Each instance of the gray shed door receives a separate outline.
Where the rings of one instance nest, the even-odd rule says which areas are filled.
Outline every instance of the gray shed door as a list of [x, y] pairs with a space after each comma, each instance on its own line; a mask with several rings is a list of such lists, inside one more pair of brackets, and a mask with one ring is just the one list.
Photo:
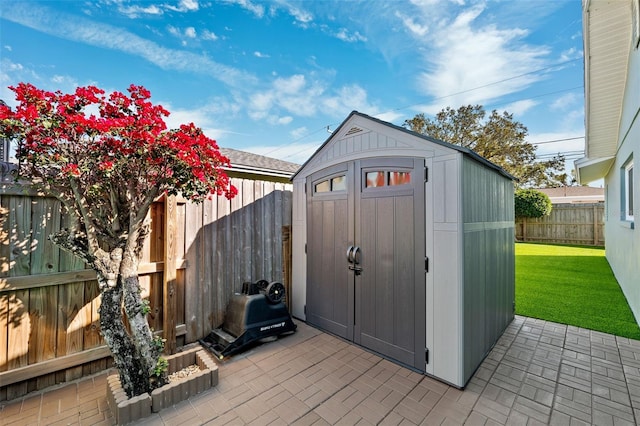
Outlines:
[[425, 285], [424, 160], [411, 158], [359, 159], [318, 172], [307, 179], [307, 321], [324, 329], [398, 361], [421, 370], [425, 368]]

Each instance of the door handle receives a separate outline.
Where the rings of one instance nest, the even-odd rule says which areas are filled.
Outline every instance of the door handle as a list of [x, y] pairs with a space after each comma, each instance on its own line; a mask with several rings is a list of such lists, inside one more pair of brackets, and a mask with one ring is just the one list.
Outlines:
[[357, 266], [360, 262], [360, 247], [351, 245], [347, 250], [347, 259], [350, 264], [348, 265], [349, 270], [353, 270], [356, 276], [361, 274], [363, 269], [359, 266]]
[[352, 251], [352, 262], [355, 264], [359, 264], [360, 262], [360, 252], [361, 254], [360, 247], [356, 245]]
[[353, 263], [354, 259], [353, 255], [353, 251], [355, 247], [352, 245], [350, 245], [347, 250], [346, 256], [347, 254], [347, 260], [349, 263]]

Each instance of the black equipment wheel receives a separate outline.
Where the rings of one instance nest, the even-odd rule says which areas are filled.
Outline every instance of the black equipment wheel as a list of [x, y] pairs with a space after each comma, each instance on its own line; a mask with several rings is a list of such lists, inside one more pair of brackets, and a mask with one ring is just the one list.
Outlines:
[[283, 284], [279, 282], [271, 282], [266, 288], [265, 295], [268, 301], [272, 303], [278, 303], [282, 301], [285, 295], [285, 289]]
[[269, 284], [269, 283], [267, 280], [263, 279], [259, 280], [258, 280], [255, 285], [261, 291], [265, 291], [267, 288]]

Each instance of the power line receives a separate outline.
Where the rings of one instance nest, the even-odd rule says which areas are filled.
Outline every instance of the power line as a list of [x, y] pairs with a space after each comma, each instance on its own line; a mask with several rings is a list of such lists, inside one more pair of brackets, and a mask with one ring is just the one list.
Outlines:
[[[528, 75], [555, 68], [577, 61], [582, 60], [582, 58], [576, 58], [551, 65], [531, 71], [492, 82], [479, 86], [451, 94], [431, 99], [433, 101], [443, 99], [465, 93], [495, 85], [522, 77]], [[292, 141], [276, 147], [262, 155], [268, 155], [279, 150], [297, 143], [308, 137], [339, 123], [332, 123], [300, 137]], [[578, 86], [561, 90], [509, 101], [511, 103], [529, 99], [533, 99], [583, 88], [585, 86]], [[389, 110], [372, 116], [377, 117], [385, 114], [398, 111], [420, 105], [423, 103], [417, 103]], [[282, 158], [289, 158], [312, 148], [308, 147], [296, 152], [287, 155]]]
[[566, 138], [562, 139], [558, 139], [545, 141], [537, 142], [529, 142], [530, 144], [535, 145], [539, 145], [567, 141], [582, 139], [586, 138], [584, 136], [580, 136], [578, 137]]
[[[432, 101], [439, 100], [480, 89], [499, 84], [508, 81], [532, 74], [549, 69], [558, 67], [562, 65], [580, 60], [583, 58], [578, 58], [569, 60], [538, 69], [514, 76], [506, 78], [496, 81], [472, 88], [451, 94], [431, 99]], [[387, 111], [387, 113], [409, 108], [420, 105], [422, 104], [420, 103], [394, 109]], [[532, 99], [532, 97], [526, 99]], [[381, 113], [380, 115], [385, 113]]]
[[536, 159], [548, 159], [556, 157], [560, 155], [565, 156], [565, 160], [568, 157], [580, 156], [580, 157], [584, 156], [584, 151], [582, 150], [578, 150], [574, 151], [564, 151], [562, 152], [560, 151], [556, 153], [550, 153], [538, 155], [536, 155]]
[[[284, 144], [278, 146], [272, 150], [267, 152], [262, 155], [267, 155], [277, 151], [285, 147], [288, 147], [295, 144], [300, 141], [319, 132], [328, 128], [328, 126], [324, 126], [312, 132], [302, 136], [288, 143]], [[289, 155], [284, 157], [285, 158], [291, 157], [293, 155]], [[301, 151], [302, 152], [305, 150]]]
[[[523, 100], [533, 99], [556, 94], [570, 91], [585, 87], [583, 86], [577, 86], [571, 88], [550, 92], [534, 96], [508, 101], [511, 102], [515, 102]], [[337, 125], [341, 123], [333, 123], [329, 125], [321, 128], [311, 133], [301, 137], [292, 142], [288, 144], [284, 144], [279, 146], [275, 149], [268, 152], [274, 152], [278, 150], [288, 146], [294, 144], [303, 139], [329, 127], [333, 125]], [[530, 143], [535, 145], [540, 144], [550, 143], [584, 138], [584, 136], [579, 137], [563, 139], [554, 140], [550, 141], [532, 142]], [[305, 148], [295, 152], [288, 155], [282, 158], [290, 158], [312, 148]], [[396, 109], [374, 115], [374, 117], [386, 114], [386, 113], [399, 110], [400, 109]], [[267, 155], [268, 153], [264, 154]]]

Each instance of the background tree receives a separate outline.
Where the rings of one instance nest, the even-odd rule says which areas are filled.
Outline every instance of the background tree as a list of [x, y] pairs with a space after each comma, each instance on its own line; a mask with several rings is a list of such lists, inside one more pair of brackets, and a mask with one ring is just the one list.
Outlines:
[[564, 168], [564, 158], [561, 154], [545, 161], [537, 159], [535, 146], [525, 141], [528, 131], [524, 125], [513, 120], [513, 115], [506, 112], [500, 114], [494, 109], [486, 120], [486, 113], [481, 105], [467, 105], [455, 110], [449, 107], [438, 112], [433, 120], [421, 113], [404, 122], [404, 127], [422, 134], [470, 149], [486, 159], [498, 165], [517, 179], [516, 186], [521, 187], [549, 187], [562, 186], [568, 180]]
[[549, 215], [552, 210], [552, 204], [548, 195], [540, 191], [533, 189], [520, 189], [515, 191], [515, 218], [538, 218]]
[[[207, 137], [193, 123], [168, 131], [163, 118], [170, 115], [165, 109], [150, 102], [150, 93], [144, 87], [131, 85], [128, 96], [118, 92], [106, 96], [103, 90], [91, 86], [78, 88], [71, 94], [41, 90], [30, 84], [21, 83], [16, 87], [10, 87], [15, 93], [18, 104], [14, 112], [6, 106], [0, 106], [0, 136], [13, 138], [17, 142], [18, 176], [27, 179], [45, 192], [58, 198], [72, 219], [72, 226], [49, 237], [55, 244], [79, 257], [95, 270], [101, 294], [100, 318], [101, 332], [112, 353], [125, 391], [129, 397], [150, 391], [166, 382], [166, 361], [160, 358], [163, 347], [163, 339], [154, 338], [146, 318], [149, 307], [141, 297], [138, 276], [138, 266], [144, 241], [149, 232], [148, 214], [151, 203], [164, 194], [174, 195], [179, 193], [197, 202], [213, 194], [233, 197], [236, 193], [222, 167], [230, 165], [228, 159], [220, 154], [215, 141]], [[131, 330], [125, 327], [124, 314]]]

